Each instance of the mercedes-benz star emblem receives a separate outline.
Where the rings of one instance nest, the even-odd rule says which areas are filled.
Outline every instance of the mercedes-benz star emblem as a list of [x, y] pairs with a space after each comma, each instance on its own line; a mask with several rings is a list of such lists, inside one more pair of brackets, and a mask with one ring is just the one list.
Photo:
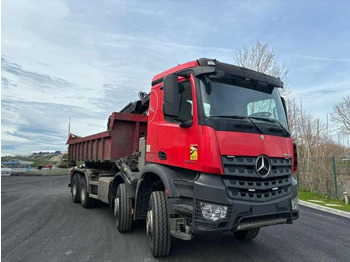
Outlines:
[[262, 155], [258, 157], [256, 163], [256, 170], [257, 174], [261, 176], [262, 177], [266, 177], [269, 173], [271, 169], [271, 165], [269, 159], [265, 156]]

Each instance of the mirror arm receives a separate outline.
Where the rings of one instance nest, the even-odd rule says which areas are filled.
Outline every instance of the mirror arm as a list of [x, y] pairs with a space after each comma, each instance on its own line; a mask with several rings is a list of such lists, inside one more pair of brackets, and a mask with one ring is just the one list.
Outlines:
[[178, 125], [182, 128], [188, 128], [192, 126], [193, 124], [193, 120], [190, 120], [182, 122]]
[[178, 117], [171, 117], [175, 120], [181, 122], [182, 123], [187, 121], [183, 119]]
[[187, 128], [192, 126], [193, 124], [193, 120], [185, 120], [181, 118], [177, 117], [173, 117], [173, 119], [180, 122], [179, 125], [180, 127]]

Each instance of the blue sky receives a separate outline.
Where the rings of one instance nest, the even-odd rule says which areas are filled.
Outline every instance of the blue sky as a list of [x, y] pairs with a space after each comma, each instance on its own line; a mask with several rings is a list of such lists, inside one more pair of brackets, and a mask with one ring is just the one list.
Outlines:
[[34, 0], [30, 1], [2, 0], [1, 85], [1, 143], [2, 155], [13, 154], [24, 154], [39, 150], [66, 150], [68, 117], [71, 117], [71, 132], [83, 136], [105, 130], [107, 120], [110, 113], [121, 109], [130, 101], [137, 99], [138, 91], [149, 91], [152, 76], [172, 66], [202, 57], [215, 58], [223, 62], [234, 63], [233, 56], [237, 49], [254, 44], [256, 40], [267, 42], [275, 51], [279, 62], [285, 63], [289, 71], [289, 84], [296, 100], [301, 101], [306, 112], [322, 119], [332, 111], [332, 106], [350, 93], [350, 5], [348, 1], [159, 1], [90, 1]]

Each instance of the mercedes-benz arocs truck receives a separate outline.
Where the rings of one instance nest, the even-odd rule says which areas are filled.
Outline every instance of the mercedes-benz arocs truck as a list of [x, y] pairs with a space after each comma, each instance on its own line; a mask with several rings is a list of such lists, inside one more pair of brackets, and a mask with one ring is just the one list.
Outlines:
[[150, 237], [151, 249], [154, 256], [165, 256], [169, 254], [171, 237], [189, 240], [196, 234], [207, 232], [231, 232], [240, 240], [251, 240], [257, 236], [261, 227], [283, 224], [290, 224], [299, 217], [297, 182], [293, 176], [297, 168], [297, 151], [288, 128], [285, 103], [278, 90], [284, 86], [281, 80], [258, 72], [213, 60], [201, 58], [172, 68], [154, 76], [150, 93], [139, 92], [140, 99], [125, 106], [120, 112], [111, 114], [108, 121], [107, 131], [82, 138], [72, 134], [68, 137], [68, 162], [75, 166], [80, 160], [85, 163], [71, 170], [70, 183], [73, 201], [87, 208], [93, 206], [96, 201], [101, 201], [109, 205], [116, 219], [116, 226], [119, 232], [130, 232], [134, 220], [146, 219], [146, 232]]

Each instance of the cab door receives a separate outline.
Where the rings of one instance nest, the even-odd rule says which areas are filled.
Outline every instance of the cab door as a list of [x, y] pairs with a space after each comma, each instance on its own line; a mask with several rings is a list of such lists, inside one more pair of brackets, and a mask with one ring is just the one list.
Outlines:
[[[195, 170], [199, 170], [199, 164], [200, 160], [198, 157], [198, 143], [199, 145], [198, 136], [198, 127], [197, 106], [194, 77], [191, 75], [188, 79], [182, 78], [179, 82], [179, 95], [180, 105], [178, 118], [171, 117], [162, 115], [160, 116], [158, 138], [158, 163]], [[179, 127], [182, 121], [193, 121], [192, 125], [188, 127]]]

